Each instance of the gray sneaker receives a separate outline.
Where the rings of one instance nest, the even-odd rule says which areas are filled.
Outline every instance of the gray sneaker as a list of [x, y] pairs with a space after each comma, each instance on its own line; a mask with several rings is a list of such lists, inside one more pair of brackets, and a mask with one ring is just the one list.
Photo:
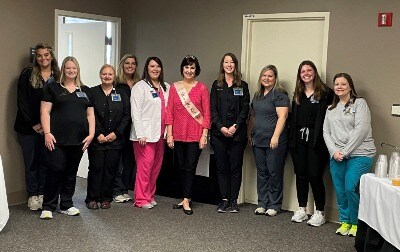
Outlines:
[[219, 205], [217, 209], [217, 212], [220, 213], [225, 213], [229, 208], [230, 207], [229, 204], [228, 200], [222, 200]]
[[230, 213], [236, 213], [240, 212], [240, 210], [237, 203], [237, 200], [232, 200], [231, 202], [230, 209]]

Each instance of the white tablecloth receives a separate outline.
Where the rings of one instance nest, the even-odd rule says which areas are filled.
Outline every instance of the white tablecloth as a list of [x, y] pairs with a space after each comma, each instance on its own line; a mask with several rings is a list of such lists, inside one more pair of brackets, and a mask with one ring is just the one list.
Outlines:
[[360, 182], [360, 201], [359, 214], [358, 218], [366, 223], [375, 230], [387, 241], [400, 250], [400, 186], [393, 186], [388, 178], [377, 178], [373, 173], [369, 173], [362, 176]]
[[7, 197], [5, 183], [3, 169], [1, 157], [0, 158], [0, 231], [3, 229], [7, 222], [9, 218], [9, 211]]

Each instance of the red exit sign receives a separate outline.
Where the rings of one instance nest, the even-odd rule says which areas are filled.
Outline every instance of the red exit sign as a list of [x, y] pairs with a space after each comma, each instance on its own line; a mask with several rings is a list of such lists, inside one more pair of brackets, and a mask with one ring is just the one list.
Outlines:
[[378, 27], [391, 27], [392, 25], [392, 23], [393, 13], [379, 13], [378, 16]]

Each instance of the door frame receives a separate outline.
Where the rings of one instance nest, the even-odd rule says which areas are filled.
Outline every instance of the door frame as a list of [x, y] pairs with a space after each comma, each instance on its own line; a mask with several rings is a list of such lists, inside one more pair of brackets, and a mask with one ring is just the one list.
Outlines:
[[121, 18], [108, 16], [99, 15], [86, 13], [76, 12], [63, 10], [55, 9], [55, 42], [54, 49], [55, 47], [55, 52], [58, 52], [58, 24], [59, 16], [65, 16], [77, 18], [96, 20], [100, 21], [109, 22], [114, 22], [115, 24], [115, 42], [114, 40], [115, 46], [115, 52], [114, 63], [113, 61], [111, 65], [118, 66], [120, 56], [121, 40], [120, 38], [121, 34]]
[[[323, 45], [321, 66], [319, 67], [321, 80], [326, 83], [326, 74], [327, 58], [328, 44], [329, 26], [329, 22], [330, 12], [306, 12], [304, 13], [288, 13], [266, 14], [249, 14], [243, 15], [242, 45], [241, 60], [241, 70], [242, 76], [245, 81], [249, 82], [250, 74], [251, 51], [252, 37], [252, 25], [257, 22], [266, 22], [293, 21], [316, 20], [324, 21]], [[245, 158], [243, 166], [243, 176], [241, 189], [238, 200], [240, 204], [241, 203], [245, 202], [245, 198], [246, 194], [245, 190], [246, 176], [247, 163]]]

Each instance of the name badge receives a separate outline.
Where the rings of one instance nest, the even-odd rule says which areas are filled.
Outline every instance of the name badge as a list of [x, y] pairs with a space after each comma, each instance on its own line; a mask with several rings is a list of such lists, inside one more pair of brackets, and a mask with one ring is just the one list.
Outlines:
[[319, 100], [316, 100], [313, 94], [310, 98], [310, 102], [313, 103], [319, 103]]
[[85, 92], [78, 91], [77, 93], [76, 91], [77, 96], [81, 98], [87, 98], [87, 96]]
[[243, 88], [233, 88], [234, 94], [234, 96], [243, 96]]
[[160, 97], [159, 96], [157, 91], [156, 91], [151, 91], [153, 99], [154, 98]]
[[112, 101], [116, 102], [120, 102], [121, 100], [121, 95], [119, 94], [112, 93], [111, 96]]

